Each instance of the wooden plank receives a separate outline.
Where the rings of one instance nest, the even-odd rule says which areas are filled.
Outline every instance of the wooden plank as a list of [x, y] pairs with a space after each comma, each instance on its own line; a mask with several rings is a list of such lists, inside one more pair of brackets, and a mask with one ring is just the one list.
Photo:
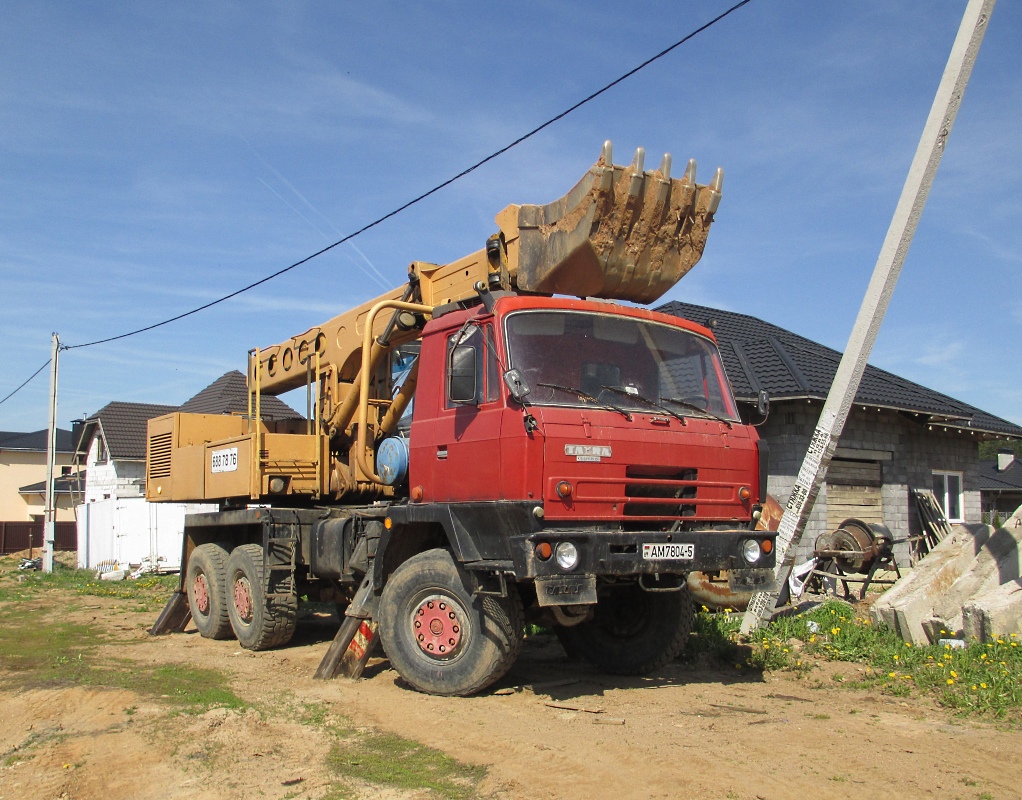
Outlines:
[[883, 506], [879, 487], [832, 485], [828, 482], [827, 491], [827, 530], [836, 530], [846, 519], [858, 519], [866, 523], [883, 523]]

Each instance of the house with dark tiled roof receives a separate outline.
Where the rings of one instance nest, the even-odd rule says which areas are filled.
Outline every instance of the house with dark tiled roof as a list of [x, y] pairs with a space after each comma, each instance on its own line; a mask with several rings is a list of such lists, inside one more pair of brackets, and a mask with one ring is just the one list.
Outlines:
[[88, 477], [86, 493], [82, 502], [90, 503], [105, 499], [144, 496], [146, 433], [148, 420], [177, 410], [174, 406], [115, 401], [108, 404], [84, 421], [81, 438], [78, 444], [78, 457], [85, 465]]
[[[955, 399], [872, 366], [867, 366], [826, 478], [803, 537], [800, 554], [807, 557], [817, 536], [851, 517], [887, 525], [898, 539], [921, 532], [910, 494], [910, 489], [933, 489], [950, 521], [981, 522], [982, 477], [977, 444], [987, 439], [1022, 439], [1022, 427]], [[717, 339], [730, 382], [747, 421], [759, 422], [755, 409], [759, 392], [766, 389], [771, 399], [770, 414], [758, 431], [770, 448], [769, 492], [783, 503], [787, 502], [842, 354], [782, 328], [747, 315], [675, 301], [656, 310], [709, 326]], [[900, 562], [908, 563], [907, 548], [895, 548]]]
[[979, 487], [982, 499], [982, 506], [985, 519], [991, 523], [996, 515], [1003, 521], [1022, 506], [1022, 464], [1013, 451], [1005, 449], [999, 452], [995, 461], [981, 461], [979, 467]]
[[[248, 414], [248, 393], [246, 379], [242, 372], [236, 370], [226, 373], [175, 410], [187, 413], [216, 414]], [[260, 414], [263, 419], [274, 420], [295, 419], [301, 416], [277, 397], [264, 395], [260, 398]]]

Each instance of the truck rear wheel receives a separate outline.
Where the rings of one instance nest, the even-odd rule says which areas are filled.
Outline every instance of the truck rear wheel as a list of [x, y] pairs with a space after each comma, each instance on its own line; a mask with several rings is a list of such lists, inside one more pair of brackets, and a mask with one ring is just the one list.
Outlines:
[[466, 574], [446, 549], [432, 549], [411, 557], [396, 569], [383, 589], [378, 614], [382, 643], [392, 665], [406, 682], [419, 691], [435, 695], [464, 696], [480, 691], [504, 675], [517, 657], [523, 634], [523, 611], [521, 601], [514, 586], [509, 586], [508, 598], [472, 594]]
[[227, 564], [227, 605], [231, 626], [241, 646], [251, 650], [263, 650], [283, 645], [291, 639], [296, 625], [298, 602], [295, 596], [267, 598], [267, 582], [263, 559], [263, 548], [257, 544], [246, 544], [233, 549]]
[[626, 675], [642, 675], [655, 671], [677, 657], [685, 646], [694, 624], [694, 608], [687, 587], [675, 592], [647, 592], [635, 584], [608, 587], [600, 593], [593, 617], [590, 621], [571, 627], [556, 627], [557, 635], [569, 656], [582, 658], [608, 673]]
[[196, 547], [189, 558], [185, 580], [189, 609], [196, 628], [202, 637], [214, 639], [228, 639], [233, 635], [227, 607], [226, 582], [226, 565], [229, 553], [220, 544], [206, 543]]

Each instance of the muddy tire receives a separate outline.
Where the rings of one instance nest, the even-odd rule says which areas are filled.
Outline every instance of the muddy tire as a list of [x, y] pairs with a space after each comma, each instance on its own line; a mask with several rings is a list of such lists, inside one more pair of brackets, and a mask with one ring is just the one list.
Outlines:
[[295, 629], [298, 606], [297, 597], [277, 598], [265, 598], [268, 584], [264, 567], [262, 546], [256, 544], [247, 544], [234, 548], [227, 563], [227, 606], [231, 626], [241, 646], [250, 650], [265, 650], [285, 644], [291, 639]]
[[687, 587], [678, 592], [656, 593], [644, 591], [635, 584], [607, 588], [601, 591], [592, 620], [573, 627], [557, 627], [555, 632], [569, 656], [582, 658], [605, 672], [622, 675], [644, 675], [658, 670], [677, 657], [685, 647], [694, 623], [694, 608]]
[[229, 557], [226, 549], [218, 544], [208, 543], [197, 546], [189, 558], [185, 581], [189, 608], [194, 625], [202, 637], [214, 639], [229, 639], [233, 634], [227, 607], [226, 580], [226, 565]]
[[421, 692], [449, 696], [465, 696], [482, 690], [504, 675], [517, 657], [523, 635], [523, 608], [516, 589], [510, 584], [507, 598], [472, 594], [468, 575], [454, 560], [450, 552], [443, 549], [432, 549], [411, 557], [394, 571], [382, 592], [378, 615], [382, 644], [392, 665], [407, 683]]

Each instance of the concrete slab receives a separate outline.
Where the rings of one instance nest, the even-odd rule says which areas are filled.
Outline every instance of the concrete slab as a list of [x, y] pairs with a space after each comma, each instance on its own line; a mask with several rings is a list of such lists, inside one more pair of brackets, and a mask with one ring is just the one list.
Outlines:
[[876, 601], [871, 610], [874, 619], [894, 629], [906, 640], [918, 645], [928, 644], [949, 636], [963, 636], [983, 641], [1022, 631], [1022, 525], [999, 528], [983, 525], [960, 525], [922, 560], [915, 569]]

